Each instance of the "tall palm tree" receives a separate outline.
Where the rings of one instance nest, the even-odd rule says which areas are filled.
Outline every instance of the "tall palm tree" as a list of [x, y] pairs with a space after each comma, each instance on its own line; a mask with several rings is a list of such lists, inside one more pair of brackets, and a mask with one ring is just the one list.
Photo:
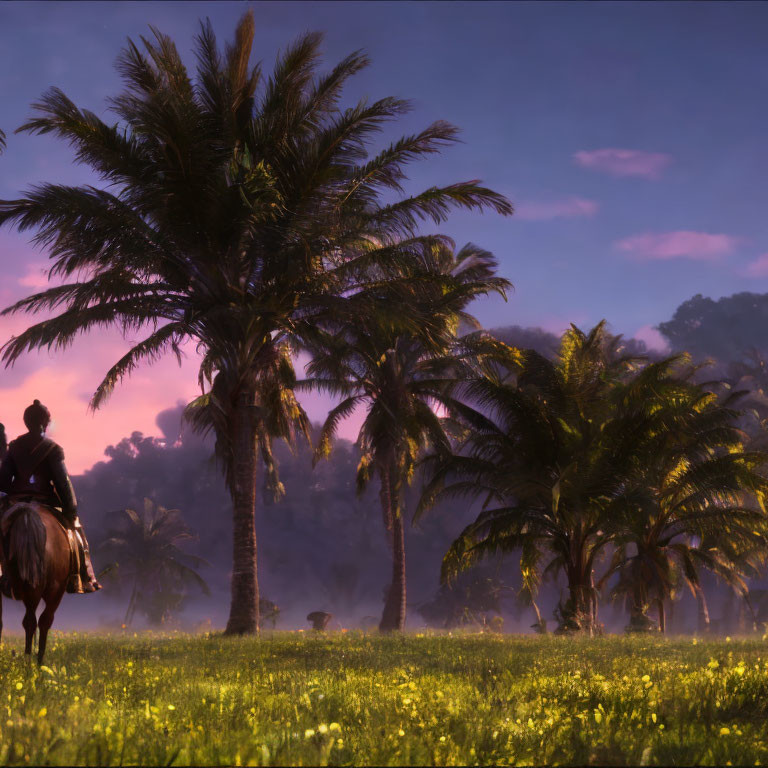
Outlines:
[[6, 139], [5, 134], [0, 128], [0, 153], [1, 155], [4, 150], [6, 145]]
[[[28, 191], [23, 199], [0, 203], [0, 224], [13, 221], [20, 231], [36, 229], [35, 242], [50, 249], [51, 273], [75, 280], [17, 302], [5, 312], [59, 311], [55, 316], [32, 326], [2, 348], [7, 365], [32, 348], [63, 348], [88, 329], [114, 325], [127, 334], [148, 328], [150, 333], [114, 364], [96, 390], [90, 405], [100, 407], [118, 382], [143, 362], [150, 362], [192, 340], [201, 354], [200, 381], [212, 397], [198, 404], [208, 410], [201, 423], [215, 426], [219, 455], [225, 457], [234, 517], [232, 597], [227, 633], [257, 633], [259, 596], [256, 569], [255, 496], [258, 456], [269, 456], [270, 426], [280, 414], [265, 415], [263, 398], [290, 399], [291, 360], [282, 350], [300, 347], [305, 336], [331, 316], [363, 285], [382, 281], [371, 270], [410, 258], [407, 246], [424, 220], [441, 223], [453, 207], [512, 213], [508, 200], [473, 181], [437, 187], [406, 198], [401, 187], [407, 162], [438, 152], [457, 138], [456, 128], [440, 120], [417, 134], [402, 138], [369, 159], [367, 151], [373, 135], [408, 109], [406, 101], [387, 98], [342, 109], [338, 106], [346, 81], [369, 63], [363, 52], [352, 53], [322, 77], [317, 74], [321, 35], [305, 34], [280, 57], [270, 78], [249, 64], [255, 27], [250, 12], [238, 24], [234, 40], [221, 55], [210, 22], [203, 23], [195, 43], [197, 76], [189, 75], [172, 40], [153, 28], [154, 40], [130, 41], [116, 63], [126, 89], [108, 103], [119, 119], [114, 125], [77, 106], [58, 89], [51, 89], [34, 105], [35, 115], [18, 130], [59, 136], [73, 145], [77, 160], [90, 166], [104, 182], [104, 188], [43, 184]], [[294, 403], [288, 412], [294, 428], [305, 420]]]
[[[480, 363], [482, 357], [505, 345], [477, 333], [458, 338], [459, 327], [480, 326], [465, 309], [473, 298], [496, 290], [503, 295], [510, 283], [495, 276], [496, 263], [492, 255], [469, 244], [456, 253], [448, 240], [441, 243], [426, 243], [421, 257], [400, 274], [410, 280], [379, 289], [379, 311], [353, 314], [333, 332], [317, 335], [313, 361], [308, 366], [308, 386], [328, 391], [343, 398], [330, 413], [320, 433], [317, 456], [328, 455], [332, 439], [343, 419], [362, 406], [368, 408], [356, 441], [362, 453], [357, 475], [357, 487], [360, 492], [374, 475], [378, 476], [384, 525], [391, 539], [393, 558], [392, 578], [380, 623], [382, 632], [403, 631], [406, 612], [406, 559], [405, 555], [403, 493], [411, 480], [421, 452], [428, 446], [440, 453], [449, 449], [449, 438], [437, 409], [442, 408], [447, 415], [454, 409], [452, 391], [461, 379], [461, 370]], [[407, 306], [421, 322], [417, 327], [406, 326], [386, 308]], [[429, 280], [436, 275], [442, 279], [436, 283]]]
[[564, 334], [557, 359], [552, 362], [532, 350], [520, 351], [505, 369], [479, 378], [467, 386], [467, 395], [475, 407], [467, 407], [461, 413], [469, 432], [454, 454], [432, 455], [424, 461], [429, 480], [419, 505], [419, 515], [443, 495], [482, 499], [483, 509], [476, 521], [465, 529], [451, 547], [443, 563], [442, 580], [447, 581], [480, 558], [498, 552], [521, 551], [520, 563], [525, 592], [533, 598], [543, 574], [564, 572], [570, 597], [562, 608], [562, 629], [593, 629], [597, 620], [593, 567], [604, 546], [603, 530], [609, 503], [623, 492], [623, 482], [632, 465], [635, 449], [631, 431], [624, 431], [614, 418], [615, 405], [612, 395], [618, 382], [630, 375], [639, 359], [622, 354], [621, 339], [608, 334], [603, 321], [587, 335], [574, 326]]
[[108, 537], [100, 546], [101, 551], [115, 560], [120, 578], [131, 584], [131, 593], [123, 624], [127, 626], [132, 622], [137, 607], [140, 603], [151, 618], [152, 606], [159, 607], [156, 618], [160, 624], [168, 617], [168, 595], [182, 598], [187, 585], [192, 584], [200, 588], [205, 595], [209, 594], [209, 587], [195, 569], [207, 563], [203, 559], [186, 553], [180, 548], [181, 544], [194, 538], [178, 510], [169, 510], [155, 504], [149, 499], [145, 499], [142, 511], [126, 509], [114, 513], [115, 526], [106, 533]]

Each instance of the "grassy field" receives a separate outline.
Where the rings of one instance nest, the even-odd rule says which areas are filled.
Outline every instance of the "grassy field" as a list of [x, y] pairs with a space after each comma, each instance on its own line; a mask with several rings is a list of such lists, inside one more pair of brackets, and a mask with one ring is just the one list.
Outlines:
[[614, 764], [755, 765], [768, 763], [768, 641], [758, 638], [727, 641], [613, 637], [590, 639], [500, 637], [491, 635], [378, 637], [351, 634], [322, 636], [281, 632], [258, 640], [183, 635], [145, 635], [121, 637], [70, 634], [54, 636], [45, 668], [25, 660], [19, 638], [6, 639], [0, 651], [0, 764], [205, 765]]

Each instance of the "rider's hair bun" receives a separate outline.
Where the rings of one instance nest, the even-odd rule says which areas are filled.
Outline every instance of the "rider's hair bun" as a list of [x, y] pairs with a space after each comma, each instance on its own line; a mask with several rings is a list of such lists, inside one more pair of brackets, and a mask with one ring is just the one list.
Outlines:
[[23, 416], [24, 422], [28, 429], [33, 430], [34, 428], [41, 427], [45, 428], [50, 422], [51, 418], [49, 410], [45, 406], [41, 404], [40, 400], [36, 399], [33, 404], [25, 409]]

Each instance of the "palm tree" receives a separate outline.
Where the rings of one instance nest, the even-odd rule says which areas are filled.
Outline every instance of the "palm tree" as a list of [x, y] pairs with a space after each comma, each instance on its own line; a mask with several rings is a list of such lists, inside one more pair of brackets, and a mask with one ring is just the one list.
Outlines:
[[0, 128], [0, 153], [1, 155], [4, 150], [6, 145], [6, 138], [4, 133]]
[[[407, 162], [437, 152], [457, 139], [456, 128], [440, 120], [417, 134], [400, 139], [369, 160], [367, 150], [373, 134], [409, 108], [406, 102], [391, 98], [338, 108], [345, 82], [369, 63], [361, 51], [349, 55], [324, 76], [317, 75], [321, 35], [305, 34], [280, 57], [270, 78], [249, 65], [254, 33], [254, 17], [247, 12], [238, 25], [234, 41], [221, 56], [210, 22], [203, 23], [196, 39], [197, 74], [191, 78], [172, 40], [153, 28], [154, 40], [130, 41], [116, 63], [126, 88], [108, 103], [119, 119], [114, 125], [77, 106], [58, 89], [51, 89], [34, 105], [35, 115], [18, 130], [59, 136], [73, 145], [77, 160], [93, 168], [107, 188], [45, 184], [29, 190], [23, 199], [0, 203], [0, 224], [13, 221], [20, 231], [36, 229], [35, 242], [50, 249], [51, 273], [75, 280], [29, 297], [8, 308], [5, 312], [60, 312], [34, 325], [2, 347], [6, 365], [33, 348], [65, 348], [77, 336], [95, 327], [117, 326], [126, 334], [149, 328], [149, 334], [111, 367], [91, 399], [92, 408], [101, 407], [118, 382], [138, 366], [171, 352], [180, 357], [184, 341], [194, 342], [202, 356], [199, 379], [205, 396], [197, 424], [215, 428], [219, 455], [225, 459], [234, 516], [232, 598], [227, 633], [257, 633], [259, 596], [256, 567], [255, 494], [258, 457], [268, 457], [270, 441], [306, 423], [298, 404], [290, 403], [291, 352], [302, 345], [304, 337], [337, 312], [360, 288], [383, 280], [374, 268], [407, 260], [421, 221], [443, 222], [453, 207], [512, 213], [508, 200], [475, 182], [458, 183], [404, 198], [401, 183]], [[285, 418], [290, 420], [272, 434], [269, 426]]]
[[680, 361], [673, 358], [647, 367], [623, 392], [623, 405], [628, 410], [627, 422], [640, 416], [645, 425], [644, 451], [638, 456], [636, 475], [628, 481], [624, 496], [615, 500], [606, 527], [606, 535], [615, 547], [610, 566], [598, 585], [603, 586], [615, 572], [620, 576], [613, 593], [625, 596], [630, 606], [631, 626], [647, 626], [645, 613], [650, 602], [656, 605], [661, 632], [665, 631], [664, 606], [678, 583], [685, 583], [700, 603], [703, 595], [700, 577], [701, 569], [709, 570], [746, 598], [748, 591], [743, 574], [755, 575], [757, 563], [767, 544], [768, 520], [756, 499], [767, 490], [765, 474], [760, 469], [768, 460], [768, 454], [745, 450], [746, 436], [737, 426], [740, 413], [732, 407], [744, 393], [735, 391], [723, 399], [692, 381], [700, 366], [673, 370]]
[[[457, 339], [459, 327], [478, 323], [465, 309], [473, 298], [496, 290], [503, 295], [509, 281], [494, 276], [496, 263], [492, 255], [469, 244], [455, 254], [451, 242], [428, 243], [421, 256], [403, 276], [414, 282], [398, 283], [385, 290], [379, 288], [381, 311], [352, 314], [335, 332], [317, 335], [313, 361], [308, 366], [308, 386], [323, 389], [344, 398], [330, 413], [320, 433], [317, 456], [328, 455], [333, 437], [343, 419], [360, 406], [368, 407], [356, 441], [362, 453], [357, 475], [357, 489], [361, 492], [374, 475], [378, 476], [383, 519], [393, 547], [393, 572], [379, 628], [382, 632], [403, 631], [406, 611], [406, 566], [402, 498], [422, 449], [429, 446], [440, 453], [449, 449], [449, 440], [436, 408], [441, 407], [448, 413], [455, 407], [451, 392], [461, 378], [461, 370], [502, 345], [483, 335], [471, 334]], [[386, 306], [399, 308], [408, 304], [411, 314], [423, 320], [417, 328], [406, 326], [386, 314]], [[437, 284], [429, 280], [436, 275], [442, 278]]]
[[532, 350], [519, 351], [502, 371], [479, 378], [467, 386], [467, 395], [476, 408], [466, 407], [461, 414], [469, 429], [454, 455], [432, 455], [424, 461], [429, 479], [419, 506], [419, 515], [443, 495], [482, 499], [483, 509], [476, 521], [465, 529], [451, 547], [443, 562], [442, 579], [445, 583], [486, 555], [520, 549], [524, 591], [533, 599], [543, 574], [565, 573], [569, 596], [562, 608], [561, 629], [593, 630], [597, 621], [593, 567], [606, 542], [602, 534], [611, 500], [620, 496], [636, 450], [632, 433], [616, 423], [613, 395], [619, 382], [630, 376], [639, 359], [622, 355], [621, 338], [609, 335], [603, 321], [587, 335], [574, 326], [564, 334], [557, 359], [552, 362]]
[[[710, 569], [741, 590], [744, 586], [734, 565], [737, 555], [760, 546], [765, 536], [765, 516], [753, 500], [764, 491], [766, 480], [758, 470], [766, 455], [742, 450], [742, 434], [733, 423], [739, 414], [702, 387], [691, 383], [697, 368], [678, 369], [688, 361], [677, 356], [635, 369], [636, 360], [619, 356], [618, 337], [607, 337], [601, 323], [587, 337], [574, 327], [563, 338], [558, 361], [553, 363], [527, 350], [513, 380], [481, 379], [471, 389], [486, 413], [469, 412], [465, 415], [473, 431], [457, 456], [430, 458], [434, 476], [422, 502], [422, 508], [442, 493], [461, 493], [484, 497], [486, 508], [453, 545], [444, 562], [444, 579], [488, 553], [520, 549], [524, 587], [533, 596], [542, 574], [542, 560], [549, 555], [543, 573], [565, 572], [570, 597], [562, 608], [562, 629], [593, 628], [596, 622], [597, 590], [615, 571], [621, 575], [616, 592], [629, 595], [635, 624], [643, 618], [649, 598], [655, 600], [663, 624], [663, 607], [680, 575], [697, 592], [699, 566]], [[616, 547], [608, 574], [595, 585], [594, 572], [599, 555], [611, 545]], [[691, 543], [694, 535], [707, 546]]]
[[153, 623], [164, 623], [173, 608], [179, 608], [188, 584], [195, 584], [206, 595], [210, 594], [207, 585], [195, 568], [208, 563], [201, 558], [184, 553], [179, 545], [194, 538], [179, 511], [156, 506], [150, 499], [144, 499], [143, 509], [139, 512], [127, 508], [114, 513], [116, 525], [106, 533], [108, 537], [99, 548], [114, 559], [121, 579], [133, 585], [123, 624], [129, 626], [139, 605]]
[[[612, 590], [613, 597], [624, 598], [631, 615], [627, 631], [650, 629], [653, 625], [647, 615], [649, 607], [656, 606], [659, 632], [666, 632], [666, 604], [682, 584], [688, 587], [699, 606], [699, 631], [706, 631], [709, 623], [708, 610], [701, 579], [701, 570], [708, 570], [727, 584], [749, 605], [749, 589], [744, 576], [759, 576], [759, 563], [763, 560], [766, 534], [745, 528], [755, 516], [740, 514], [738, 526], [743, 537], [752, 539], [762, 547], [752, 549], [749, 557], [730, 557], [732, 529], [717, 537], [717, 542], [704, 547], [695, 537], [685, 533], [685, 525], [676, 525], [673, 519], [665, 523], [648, 515], [631, 531], [626, 529], [623, 536], [617, 536], [617, 546], [613, 553], [609, 567], [597, 585], [599, 590], [615, 573], [620, 577]], [[764, 521], [758, 527], [765, 528]]]

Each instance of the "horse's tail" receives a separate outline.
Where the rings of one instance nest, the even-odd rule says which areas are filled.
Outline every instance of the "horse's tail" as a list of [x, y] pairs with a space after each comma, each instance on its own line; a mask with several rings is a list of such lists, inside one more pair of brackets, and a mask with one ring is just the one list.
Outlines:
[[46, 536], [46, 530], [40, 515], [34, 510], [28, 507], [22, 511], [14, 521], [10, 531], [8, 557], [9, 564], [17, 571], [19, 578], [33, 589], [38, 588], [42, 584], [44, 573]]

